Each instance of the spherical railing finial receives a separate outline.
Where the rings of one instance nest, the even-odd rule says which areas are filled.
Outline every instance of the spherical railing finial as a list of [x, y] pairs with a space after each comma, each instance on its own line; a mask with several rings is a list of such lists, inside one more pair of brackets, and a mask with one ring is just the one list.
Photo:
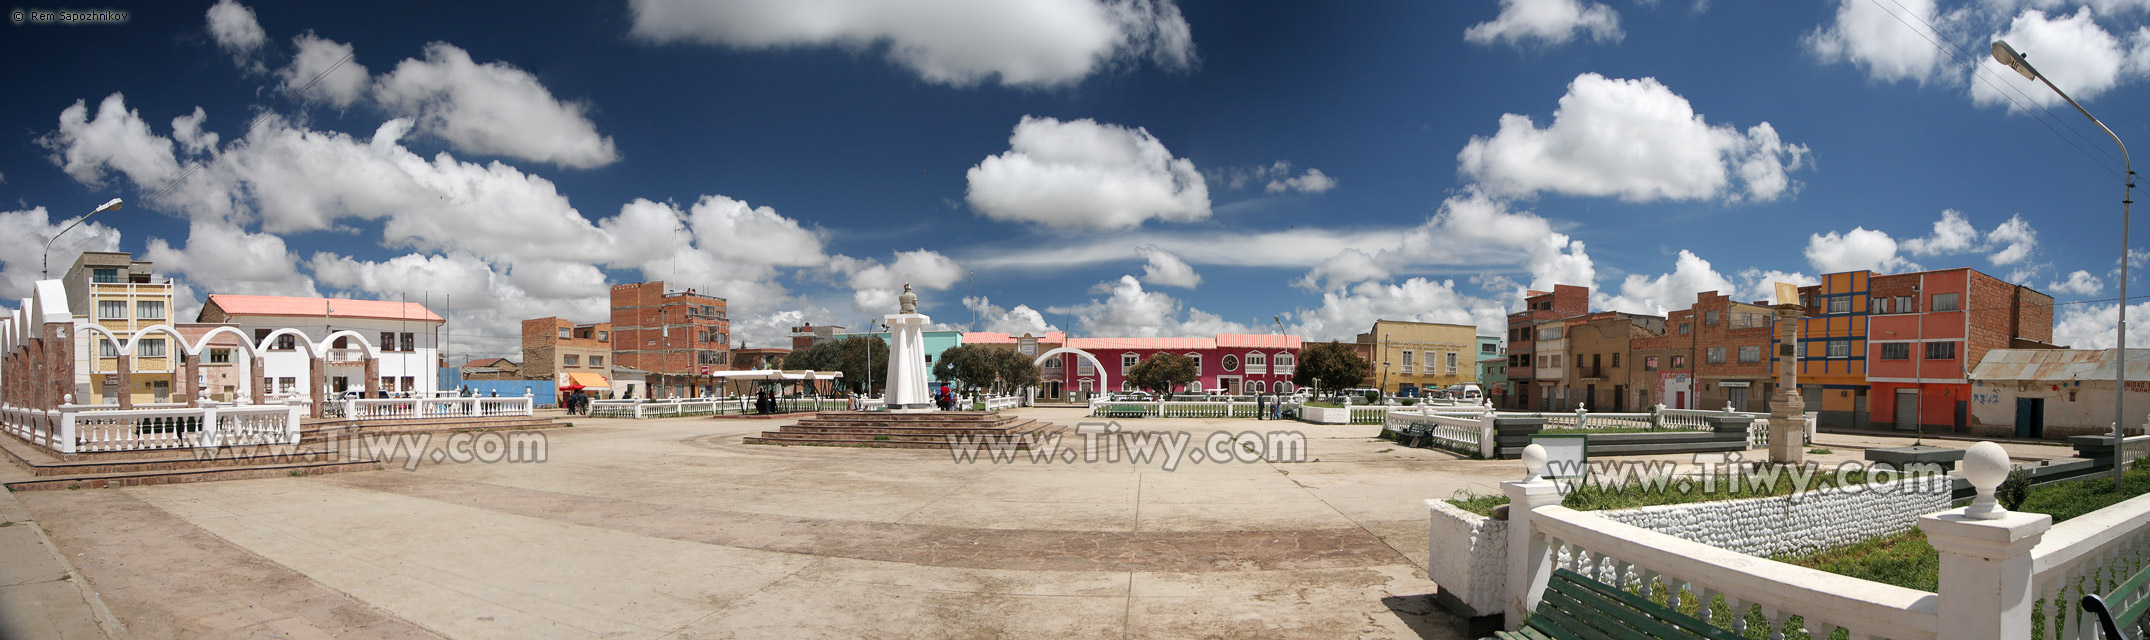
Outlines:
[[1532, 443], [1523, 448], [1522, 459], [1526, 469], [1526, 481], [1534, 481], [1542, 478], [1547, 458], [1547, 453], [1543, 445]]
[[1962, 464], [1964, 477], [1972, 484], [1977, 495], [1965, 511], [1966, 518], [1985, 520], [1999, 519], [2007, 513], [1998, 503], [1994, 493], [2012, 470], [2006, 451], [1999, 445], [1989, 441], [1983, 441], [1973, 445], [1967, 450]]

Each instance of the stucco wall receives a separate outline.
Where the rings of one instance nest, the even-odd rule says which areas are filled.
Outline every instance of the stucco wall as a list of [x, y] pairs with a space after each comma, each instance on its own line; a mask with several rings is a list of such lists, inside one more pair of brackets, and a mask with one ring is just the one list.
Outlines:
[[1427, 500], [1431, 515], [1430, 550], [1428, 568], [1429, 578], [1474, 611], [1458, 612], [1467, 616], [1488, 615], [1500, 612], [1505, 587], [1508, 522], [1474, 514], [1441, 500]]

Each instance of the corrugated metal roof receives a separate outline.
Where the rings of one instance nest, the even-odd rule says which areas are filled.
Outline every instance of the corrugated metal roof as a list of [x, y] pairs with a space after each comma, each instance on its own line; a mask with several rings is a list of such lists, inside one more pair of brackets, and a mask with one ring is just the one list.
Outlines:
[[1217, 334], [1215, 341], [1218, 347], [1227, 348], [1297, 349], [1302, 347], [1300, 336], [1275, 334]]
[[[2116, 350], [2032, 349], [1999, 349], [1989, 351], [1970, 375], [1970, 379], [1986, 381], [2046, 381], [2111, 380], [2114, 376], [2113, 362]], [[2150, 350], [2130, 349], [2127, 358], [2127, 377], [2132, 380], [2150, 379]]]
[[440, 317], [419, 303], [346, 299], [220, 294], [211, 294], [207, 300], [231, 316], [294, 316], [380, 319], [423, 321], [443, 321]]

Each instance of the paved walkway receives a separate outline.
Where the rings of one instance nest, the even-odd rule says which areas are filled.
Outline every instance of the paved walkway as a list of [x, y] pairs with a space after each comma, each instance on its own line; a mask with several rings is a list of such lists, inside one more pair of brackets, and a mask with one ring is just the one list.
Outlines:
[[[620, 421], [578, 418], [576, 428], [547, 431], [545, 463], [430, 464], [361, 473], [119, 489], [15, 493], [115, 616], [137, 637], [588, 638], [928, 637], [1451, 637], [1445, 616], [1430, 605], [1424, 498], [1490, 492], [1521, 472], [1515, 461], [1475, 462], [1374, 439], [1377, 427], [1225, 420], [1122, 420], [1125, 428], [1188, 434], [1193, 450], [1213, 431], [1296, 430], [1308, 435], [1306, 462], [1183, 462], [1168, 472], [1162, 462], [957, 463], [946, 452], [743, 445], [739, 440], [769, 423], [699, 419]], [[13, 581], [19, 545], [0, 527], [0, 566]], [[1080, 421], [1079, 409], [1033, 409], [1027, 414], [1065, 425]], [[95, 619], [90, 613], [53, 613], [50, 619]]]

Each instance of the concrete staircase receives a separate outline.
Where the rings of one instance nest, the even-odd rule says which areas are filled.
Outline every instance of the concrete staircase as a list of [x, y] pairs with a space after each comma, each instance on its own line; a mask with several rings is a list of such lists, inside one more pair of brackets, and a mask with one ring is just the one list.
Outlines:
[[370, 457], [358, 447], [347, 446], [351, 437], [433, 432], [517, 430], [563, 426], [548, 417], [500, 417], [362, 421], [332, 420], [302, 422], [299, 445], [232, 446], [215, 449], [179, 449], [61, 454], [0, 434], [0, 453], [20, 472], [0, 473], [0, 484], [13, 491], [94, 488], [305, 475], [371, 470], [384, 467], [385, 461]]
[[948, 436], [982, 439], [997, 437], [1018, 438], [1016, 449], [1028, 450], [1027, 437], [1046, 437], [1065, 429], [1047, 422], [986, 412], [962, 411], [922, 413], [843, 412], [829, 412], [744, 439], [747, 444], [827, 446], [880, 448], [949, 449]]

